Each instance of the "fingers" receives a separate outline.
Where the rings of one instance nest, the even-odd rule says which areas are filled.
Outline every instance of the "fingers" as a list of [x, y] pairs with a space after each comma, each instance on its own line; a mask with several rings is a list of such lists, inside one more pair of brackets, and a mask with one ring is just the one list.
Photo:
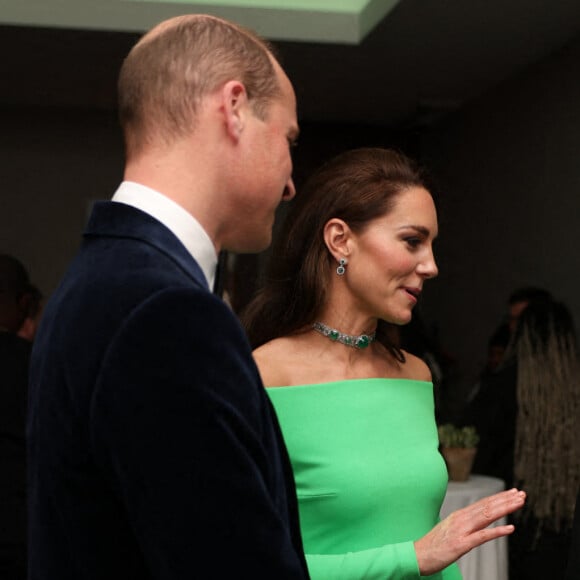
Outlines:
[[514, 532], [515, 528], [513, 525], [509, 524], [510, 525], [503, 525], [485, 528], [473, 534], [473, 541], [476, 542], [471, 549], [486, 542], [508, 535]]
[[460, 515], [464, 515], [470, 519], [474, 530], [484, 528], [492, 524], [496, 521], [519, 509], [524, 505], [526, 496], [525, 492], [514, 488], [482, 499], [467, 507], [459, 512], [466, 512]]
[[440, 570], [477, 546], [494, 539], [511, 534], [515, 530], [513, 525], [490, 525], [520, 508], [524, 505], [526, 494], [514, 488], [485, 498], [452, 513], [427, 534], [415, 542], [415, 549], [421, 575], [428, 575]]
[[513, 525], [504, 525], [492, 526], [492, 524], [519, 509], [524, 505], [526, 494], [514, 488], [482, 499], [467, 507], [459, 510], [450, 516], [454, 518], [453, 526], [460, 530], [464, 524], [467, 533], [463, 536], [464, 544], [464, 549], [470, 550], [488, 541], [510, 534], [515, 530]]

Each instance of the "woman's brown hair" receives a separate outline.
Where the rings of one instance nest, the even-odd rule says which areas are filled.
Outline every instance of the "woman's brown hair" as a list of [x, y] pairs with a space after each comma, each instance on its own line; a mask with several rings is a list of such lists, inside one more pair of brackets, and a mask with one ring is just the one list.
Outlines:
[[[373, 220], [389, 213], [394, 205], [397, 195], [408, 187], [425, 187], [421, 173], [412, 161], [402, 154], [393, 150], [380, 148], [360, 148], [340, 154], [325, 164], [309, 178], [293, 202], [286, 220], [274, 246], [264, 284], [241, 315], [253, 349], [275, 338], [290, 335], [307, 329], [316, 319], [326, 300], [326, 282], [336, 265], [323, 239], [323, 227], [332, 218], [343, 219], [355, 233], [360, 233]], [[377, 329], [377, 338], [399, 361], [404, 361], [403, 352], [398, 348], [394, 325], [380, 320]]]

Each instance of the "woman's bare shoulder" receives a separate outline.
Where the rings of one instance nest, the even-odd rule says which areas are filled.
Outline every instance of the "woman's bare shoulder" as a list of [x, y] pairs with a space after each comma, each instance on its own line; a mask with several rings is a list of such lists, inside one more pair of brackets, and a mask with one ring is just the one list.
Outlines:
[[432, 381], [432, 377], [431, 372], [427, 364], [420, 358], [408, 352], [404, 351], [405, 363], [402, 365], [403, 377], [415, 380]]
[[254, 358], [258, 367], [263, 382], [266, 387], [277, 386], [284, 386], [290, 384], [291, 369], [295, 365], [297, 345], [295, 339], [290, 337], [282, 337], [271, 340], [253, 351]]

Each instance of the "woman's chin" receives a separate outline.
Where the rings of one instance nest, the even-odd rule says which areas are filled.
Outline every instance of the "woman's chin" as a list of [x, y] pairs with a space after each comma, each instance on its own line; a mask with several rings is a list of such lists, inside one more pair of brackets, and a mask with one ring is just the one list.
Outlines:
[[390, 315], [384, 317], [383, 320], [391, 324], [399, 326], [403, 326], [411, 322], [412, 318], [412, 313], [413, 312], [409, 311], [405, 313], [400, 313], [396, 316]]

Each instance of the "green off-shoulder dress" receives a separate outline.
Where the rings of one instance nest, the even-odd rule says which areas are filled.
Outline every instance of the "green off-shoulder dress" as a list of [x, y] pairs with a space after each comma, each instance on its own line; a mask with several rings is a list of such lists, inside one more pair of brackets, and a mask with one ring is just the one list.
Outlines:
[[[439, 451], [431, 382], [402, 379], [371, 378], [309, 385], [267, 388], [268, 393], [275, 407], [294, 469], [304, 546], [312, 580], [415, 580], [420, 578], [413, 543], [436, 525], [447, 484], [447, 470]], [[454, 564], [443, 571], [428, 577], [439, 580], [461, 580], [458, 566]]]

